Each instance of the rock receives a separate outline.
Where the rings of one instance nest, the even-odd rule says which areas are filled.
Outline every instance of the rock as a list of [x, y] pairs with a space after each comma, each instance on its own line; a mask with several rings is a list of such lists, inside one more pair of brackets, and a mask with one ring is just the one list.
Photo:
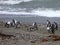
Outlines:
[[41, 41], [42, 42], [48, 42], [48, 39], [43, 38]]
[[31, 43], [36, 43], [37, 40], [32, 40]]
[[52, 39], [54, 41], [60, 41], [60, 36], [56, 35], [49, 35], [48, 37]]

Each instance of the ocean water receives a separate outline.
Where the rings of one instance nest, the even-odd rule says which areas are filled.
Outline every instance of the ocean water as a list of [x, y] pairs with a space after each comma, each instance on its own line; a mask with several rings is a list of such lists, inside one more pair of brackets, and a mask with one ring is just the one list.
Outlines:
[[[36, 18], [36, 16], [46, 16], [46, 17], [60, 17], [60, 0], [0, 0], [0, 18], [7, 19], [8, 20], [8, 19], [13, 19], [13, 18], [16, 19], [16, 18], [19, 19], [20, 18], [21, 19], [21, 17], [25, 17], [26, 18], [29, 19], [29, 17], [31, 17], [34, 16]], [[20, 17], [18, 18], [18, 17]], [[24, 20], [24, 18], [23, 19]], [[29, 20], [29, 21], [31, 21]], [[22, 16], [21, 16], [22, 15]], [[28, 18], [27, 17], [28, 17]], [[32, 20], [32, 19], [31, 20]]]
[[52, 17], [56, 16], [54, 17], [59, 17], [60, 13], [60, 0], [0, 0], [0, 14], [13, 14], [22, 15], [20, 14], [28, 15], [35, 14], [33, 15], [45, 16]]

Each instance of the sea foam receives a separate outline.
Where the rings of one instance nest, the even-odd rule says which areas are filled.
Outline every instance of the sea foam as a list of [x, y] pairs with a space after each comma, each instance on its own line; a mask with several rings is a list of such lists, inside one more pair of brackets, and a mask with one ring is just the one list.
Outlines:
[[33, 1], [31, 0], [0, 0], [0, 4], [20, 4], [18, 3], [25, 1], [23, 2]]

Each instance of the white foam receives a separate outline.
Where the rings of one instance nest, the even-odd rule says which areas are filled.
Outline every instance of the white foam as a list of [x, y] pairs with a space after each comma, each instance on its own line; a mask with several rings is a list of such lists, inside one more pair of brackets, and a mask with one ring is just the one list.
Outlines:
[[0, 0], [0, 4], [18, 4], [23, 1], [25, 2], [32, 1], [30, 0]]
[[[37, 15], [41, 16], [54, 17], [60, 17], [60, 10], [56, 10], [48, 9], [35, 9], [30, 12], [23, 11], [27, 9], [25, 9], [22, 11], [17, 11], [13, 10], [9, 11], [5, 10], [7, 11], [0, 11], [0, 14], [11, 14], [22, 15], [20, 14], [25, 15]], [[20, 8], [20, 10], [21, 10], [21, 9]]]
[[17, 4], [21, 2], [22, 1], [0, 1], [0, 4]]
[[33, 10], [32, 12], [40, 16], [44, 16], [51, 17], [60, 17], [60, 10], [56, 10], [46, 9], [44, 10]]
[[25, 12], [12, 12], [4, 11], [0, 11], [0, 14], [14, 14], [18, 15], [22, 14], [26, 15], [31, 14], [32, 15], [34, 13], [27, 12], [23, 11]]
[[20, 0], [26, 2], [28, 2], [33, 0]]

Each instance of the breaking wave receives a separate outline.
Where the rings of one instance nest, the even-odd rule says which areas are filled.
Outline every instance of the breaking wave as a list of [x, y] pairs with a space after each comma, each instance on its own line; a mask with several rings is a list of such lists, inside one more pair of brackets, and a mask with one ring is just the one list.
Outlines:
[[0, 0], [0, 4], [19, 4], [19, 3], [24, 1], [25, 2], [32, 1], [30, 0]]
[[[60, 17], [60, 1], [58, 0], [56, 1], [56, 0], [0, 0], [0, 14], [14, 14], [15, 15], [16, 14], [16, 15], [22, 15], [23, 14], [23, 15], [39, 15], [39, 16], [48, 16], [48, 17]], [[4, 4], [8, 4], [8, 6]], [[2, 6], [1, 4], [3, 4]], [[17, 5], [14, 5], [17, 4]], [[59, 9], [57, 10], [57, 9]], [[10, 5], [11, 4], [11, 5]], [[13, 5], [12, 4], [13, 4]], [[18, 5], [18, 6], [17, 5]], [[54, 10], [53, 10], [54, 9]], [[56, 9], [56, 10], [55, 9]]]
[[47, 9], [43, 10], [39, 9], [41, 10], [37, 9], [33, 9], [35, 10], [31, 10], [31, 12], [22, 11], [16, 12], [4, 11], [0, 11], [0, 14], [9, 14], [13, 15], [11, 14], [16, 15], [36, 15], [41, 16], [54, 17], [60, 17], [60, 10], [55, 10]]

